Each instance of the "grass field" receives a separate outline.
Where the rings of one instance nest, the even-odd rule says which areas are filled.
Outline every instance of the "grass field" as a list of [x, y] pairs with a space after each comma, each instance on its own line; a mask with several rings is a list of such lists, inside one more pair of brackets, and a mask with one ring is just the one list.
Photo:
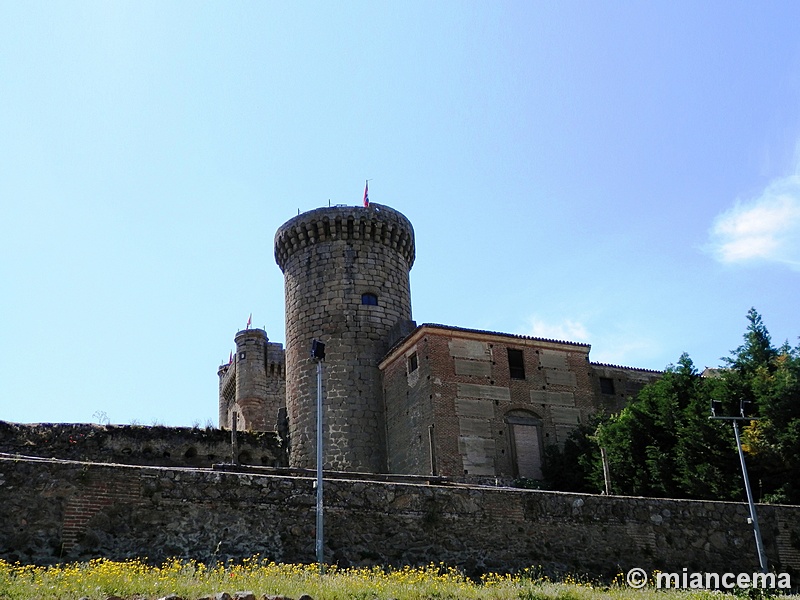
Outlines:
[[0, 597], [4, 600], [77, 600], [83, 598], [103, 600], [113, 595], [127, 599], [157, 599], [172, 594], [188, 600], [211, 597], [220, 592], [252, 591], [258, 599], [265, 595], [284, 595], [295, 599], [306, 593], [316, 600], [375, 599], [415, 600], [420, 599], [513, 599], [526, 600], [549, 599], [578, 600], [682, 600], [763, 597], [761, 591], [741, 591], [735, 595], [703, 590], [686, 591], [658, 590], [650, 586], [638, 590], [627, 587], [621, 575], [609, 586], [568, 578], [557, 583], [532, 571], [515, 576], [488, 575], [477, 581], [468, 580], [457, 570], [441, 566], [387, 570], [379, 568], [330, 569], [321, 577], [315, 565], [276, 564], [254, 557], [236, 565], [219, 565], [213, 568], [191, 561], [172, 560], [158, 567], [150, 566], [139, 560], [117, 562], [100, 559], [87, 562], [45, 567], [29, 566], [0, 562]]

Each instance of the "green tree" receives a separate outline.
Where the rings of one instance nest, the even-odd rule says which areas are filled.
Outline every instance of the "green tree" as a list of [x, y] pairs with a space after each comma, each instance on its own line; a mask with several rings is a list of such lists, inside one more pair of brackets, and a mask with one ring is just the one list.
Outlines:
[[643, 388], [636, 398], [598, 431], [598, 442], [606, 448], [611, 475], [612, 487], [616, 493], [668, 497], [717, 498], [730, 498], [730, 475], [725, 472], [735, 457], [731, 452], [732, 444], [725, 436], [720, 425], [708, 421], [708, 408], [714, 382], [699, 376], [689, 356], [684, 353], [679, 359], [677, 365], [669, 365], [662, 378]]
[[[758, 312], [751, 308], [743, 343], [723, 359], [724, 367], [716, 377], [701, 377], [687, 354], [683, 354], [675, 365], [669, 365], [660, 379], [648, 385], [619, 413], [599, 420], [592, 428], [576, 430], [562, 450], [546, 449], [547, 475], [554, 489], [597, 492], [604, 486], [598, 447], [605, 447], [609, 463], [612, 491], [617, 494], [724, 500], [742, 500], [744, 496], [739, 461], [730, 421], [708, 420], [711, 399], [721, 401], [726, 416], [738, 415], [742, 401], [750, 402], [759, 417], [743, 428], [743, 445], [756, 500], [800, 504], [800, 346], [793, 348], [787, 343], [776, 349], [772, 344], [770, 335]], [[572, 473], [572, 477], [565, 481], [563, 473]]]
[[751, 402], [760, 420], [751, 422], [743, 431], [743, 445], [748, 456], [748, 465], [754, 485], [763, 500], [800, 503], [800, 487], [797, 482], [797, 475], [800, 471], [800, 347], [791, 348], [787, 341], [778, 349], [772, 345], [770, 335], [757, 311], [752, 308], [748, 313], [749, 325], [742, 344], [725, 359], [728, 368], [723, 374], [725, 404], [732, 413], [738, 412], [740, 401]]
[[[602, 468], [599, 447], [593, 437], [599, 423], [605, 418], [601, 415], [593, 418], [589, 424], [581, 425], [571, 432], [561, 448], [555, 444], [545, 447], [542, 468], [543, 477], [549, 489], [555, 489], [562, 491], [585, 493], [600, 493], [603, 489]], [[600, 479], [598, 484], [598, 471]]]

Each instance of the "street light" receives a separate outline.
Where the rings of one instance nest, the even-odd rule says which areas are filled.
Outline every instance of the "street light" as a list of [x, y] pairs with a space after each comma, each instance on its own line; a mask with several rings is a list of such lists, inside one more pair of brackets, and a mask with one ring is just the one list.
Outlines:
[[320, 574], [324, 573], [323, 519], [323, 467], [322, 434], [323, 423], [322, 414], [322, 364], [325, 358], [325, 344], [314, 338], [311, 349], [311, 358], [317, 362], [317, 402], [316, 409], [317, 413], [316, 426], [316, 509], [316, 555]]
[[755, 505], [753, 501], [751, 489], [740, 437], [738, 422], [743, 421], [759, 420], [750, 416], [752, 409], [752, 403], [743, 399], [740, 403], [740, 416], [722, 416], [722, 402], [717, 400], [711, 400], [711, 415], [708, 419], [717, 420], [725, 420], [732, 421], [739, 456], [743, 475], [744, 484], [750, 512], [750, 518], [749, 520], [753, 527], [758, 555], [761, 570], [764, 574], [768, 572], [767, 560], [758, 522]]

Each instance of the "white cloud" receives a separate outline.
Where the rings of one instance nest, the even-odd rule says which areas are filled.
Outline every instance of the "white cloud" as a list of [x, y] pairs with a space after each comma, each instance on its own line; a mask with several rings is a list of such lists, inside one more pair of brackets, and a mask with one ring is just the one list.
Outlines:
[[546, 321], [535, 315], [528, 319], [527, 334], [534, 337], [591, 344], [592, 348], [590, 355], [591, 361], [596, 362], [622, 365], [639, 366], [642, 360], [651, 358], [658, 353], [658, 347], [651, 340], [643, 338], [636, 328], [628, 327], [614, 331], [607, 331], [605, 327], [600, 327], [602, 334], [592, 334], [584, 323], [571, 319], [563, 319], [559, 321]]
[[570, 319], [566, 319], [561, 322], [547, 322], [536, 317], [529, 318], [529, 334], [533, 337], [537, 337], [563, 341], [585, 342], [589, 339], [589, 334], [585, 326], [581, 323]]
[[[643, 338], [637, 338], [633, 335], [626, 337], [618, 335], [609, 335], [598, 340], [592, 345], [591, 360], [595, 362], [637, 367], [643, 367], [643, 361], [650, 361], [659, 351], [658, 345], [650, 340]], [[661, 365], [649, 368], [662, 369]]]
[[759, 197], [747, 202], [737, 202], [734, 207], [718, 216], [711, 229], [709, 249], [719, 262], [727, 264], [751, 263], [759, 261], [778, 262], [800, 271], [800, 176], [793, 175], [772, 182]]

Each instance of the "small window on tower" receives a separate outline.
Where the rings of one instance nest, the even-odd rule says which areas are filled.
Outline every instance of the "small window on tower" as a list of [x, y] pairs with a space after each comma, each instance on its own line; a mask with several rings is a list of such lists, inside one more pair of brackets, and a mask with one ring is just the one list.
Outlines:
[[362, 305], [369, 305], [378, 306], [378, 300], [376, 295], [371, 293], [362, 294], [361, 301]]
[[613, 395], [615, 391], [613, 379], [604, 377], [600, 377], [599, 380], [600, 386], [600, 390], [602, 394], [606, 394]]
[[408, 373], [414, 372], [418, 367], [418, 360], [417, 353], [415, 352], [408, 356]]
[[513, 379], [525, 379], [524, 355], [522, 350], [515, 349], [507, 348], [510, 373], [510, 377]]

